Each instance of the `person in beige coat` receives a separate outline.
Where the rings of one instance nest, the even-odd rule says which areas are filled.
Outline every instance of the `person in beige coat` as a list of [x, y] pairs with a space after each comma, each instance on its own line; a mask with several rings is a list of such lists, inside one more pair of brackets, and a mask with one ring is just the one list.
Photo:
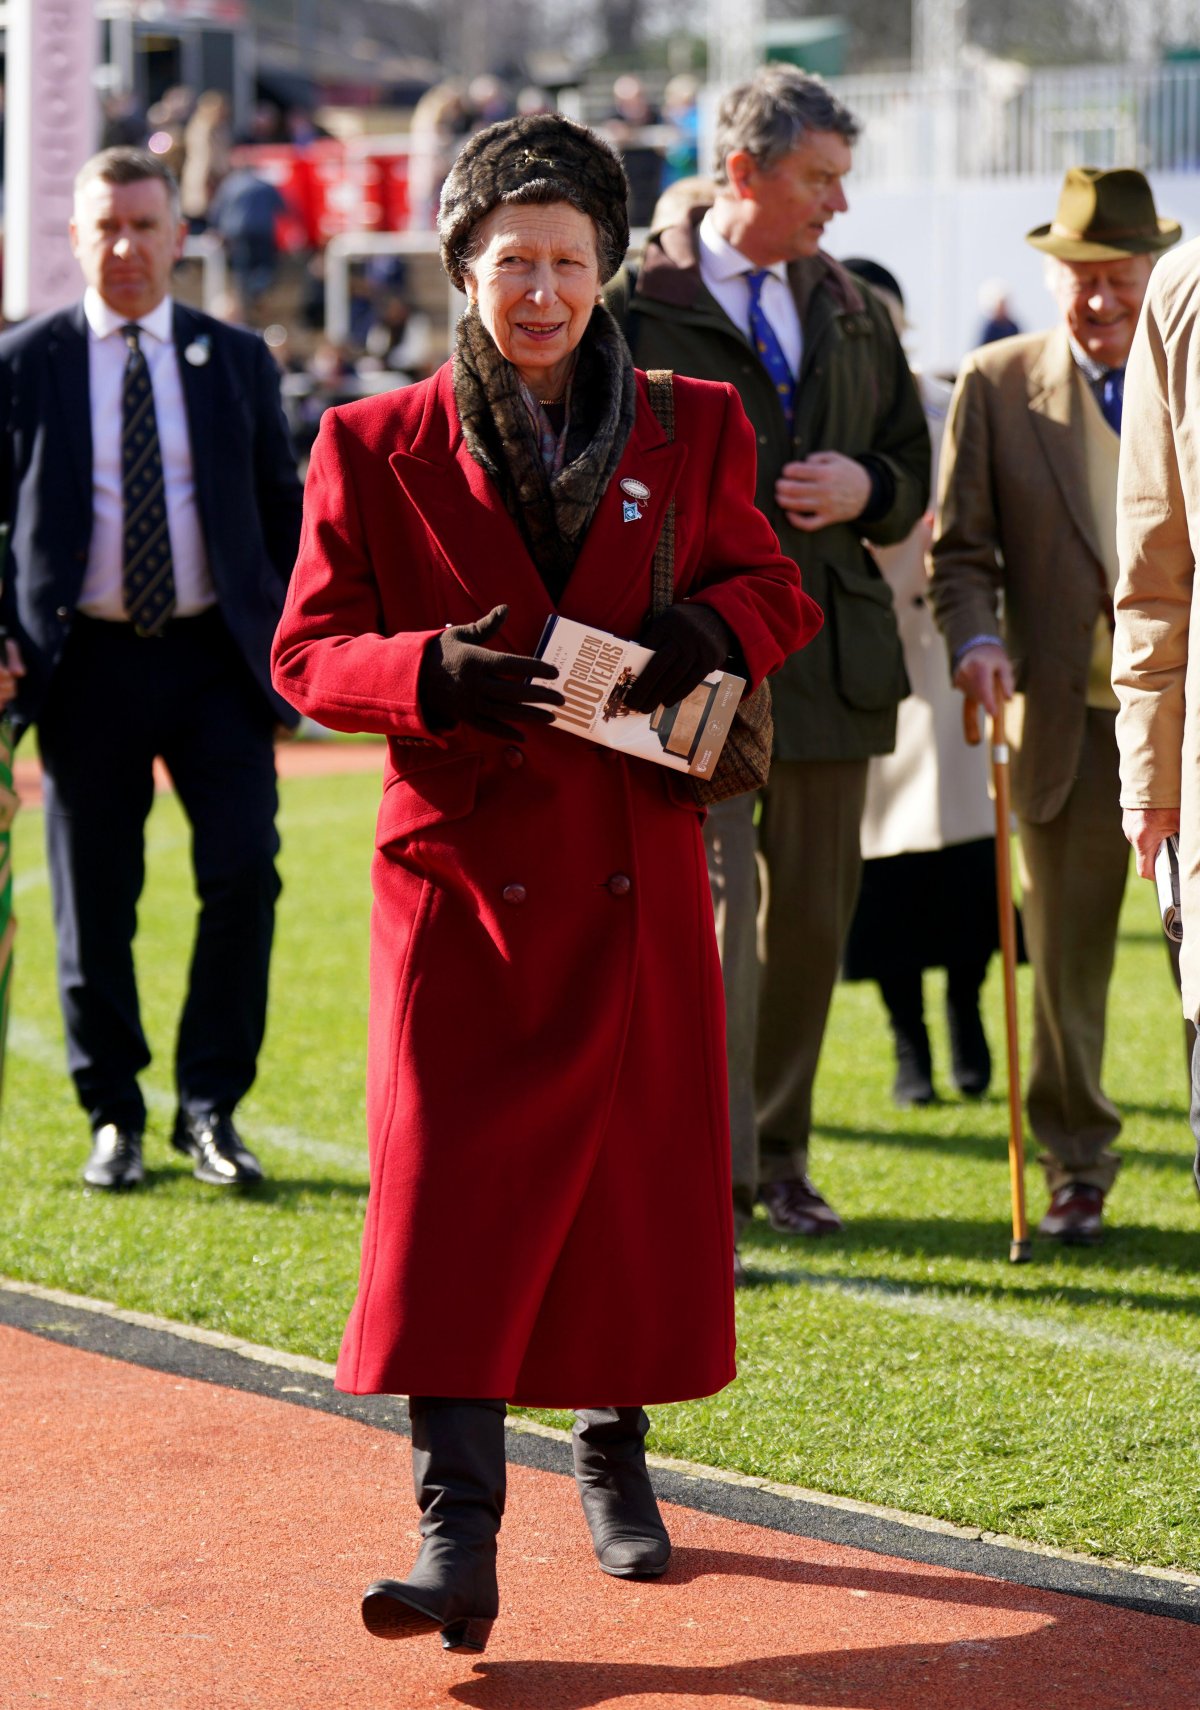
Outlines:
[[1107, 1000], [1128, 861], [1118, 808], [1116, 701], [1111, 685], [1112, 592], [1116, 579], [1116, 494], [1124, 368], [1154, 261], [1181, 236], [1179, 224], [1158, 218], [1148, 181], [1138, 171], [1072, 168], [1066, 175], [1055, 219], [1027, 236], [1049, 258], [1049, 278], [1063, 318], [1053, 331], [1002, 340], [972, 354], [958, 378], [944, 443], [932, 591], [956, 686], [992, 712], [997, 694], [1018, 699], [1008, 720], [1026, 936], [1034, 977], [1033, 1039], [1026, 1108], [1052, 1198], [1039, 1232], [1075, 1244], [1100, 1240], [1104, 1202], [1121, 1164], [1113, 1148], [1121, 1118], [1100, 1084]]
[[[1194, 1025], [1200, 1022], [1200, 795], [1200, 652], [1189, 649], [1190, 633], [1200, 622], [1195, 545], [1200, 527], [1200, 242], [1192, 241], [1155, 272], [1129, 360], [1119, 483], [1118, 536], [1120, 575], [1116, 591], [1112, 683], [1121, 706], [1116, 721], [1124, 828], [1142, 877], [1152, 878], [1155, 854], [1165, 837], [1178, 834], [1184, 940], [1180, 959], [1184, 1015]], [[1191, 1124], [1198, 1143], [1193, 1175], [1200, 1192], [1200, 1053], [1193, 1047]]]

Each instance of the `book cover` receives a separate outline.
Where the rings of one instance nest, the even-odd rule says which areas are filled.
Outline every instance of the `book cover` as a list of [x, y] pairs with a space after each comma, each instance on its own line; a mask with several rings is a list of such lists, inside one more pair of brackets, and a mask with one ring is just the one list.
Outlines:
[[565, 695], [565, 706], [554, 709], [554, 723], [562, 729], [611, 748], [678, 771], [706, 778], [711, 777], [746, 685], [742, 677], [715, 670], [682, 701], [647, 714], [634, 713], [625, 703], [625, 694], [652, 656], [653, 651], [594, 627], [556, 616], [549, 618], [535, 653], [558, 668], [559, 678], [553, 685]]

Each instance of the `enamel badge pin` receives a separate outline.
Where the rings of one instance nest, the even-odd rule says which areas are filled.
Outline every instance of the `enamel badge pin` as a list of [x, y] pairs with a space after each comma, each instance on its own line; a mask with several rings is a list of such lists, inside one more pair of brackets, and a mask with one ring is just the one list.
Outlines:
[[201, 334], [184, 348], [184, 356], [188, 363], [197, 367], [206, 365], [210, 359], [211, 349], [211, 340], [207, 334]]
[[633, 478], [624, 478], [619, 483], [620, 489], [626, 496], [623, 506], [623, 521], [629, 522], [642, 519], [642, 507], [650, 497], [650, 489], [642, 482]]

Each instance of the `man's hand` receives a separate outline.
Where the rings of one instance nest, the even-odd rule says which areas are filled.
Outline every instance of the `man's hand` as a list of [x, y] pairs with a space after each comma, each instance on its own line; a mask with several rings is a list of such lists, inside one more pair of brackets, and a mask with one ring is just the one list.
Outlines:
[[870, 501], [872, 489], [871, 478], [860, 462], [836, 452], [816, 452], [804, 461], [785, 464], [775, 487], [776, 500], [794, 527], [805, 532], [814, 532], [835, 523], [852, 521], [859, 517]]
[[1154, 861], [1159, 847], [1168, 836], [1178, 834], [1180, 827], [1180, 809], [1147, 808], [1143, 809], [1124, 809], [1122, 817], [1122, 830], [1135, 853], [1137, 876], [1147, 879], [1154, 878]]
[[20, 678], [24, 677], [26, 670], [18, 644], [10, 638], [5, 643], [5, 661], [0, 667], [0, 711], [6, 709], [17, 693]]
[[990, 643], [982, 643], [969, 649], [962, 657], [954, 674], [953, 682], [968, 698], [979, 702], [990, 716], [994, 717], [997, 709], [996, 686], [1005, 701], [1011, 700], [1015, 692], [1014, 677], [1011, 663], [1004, 648]]

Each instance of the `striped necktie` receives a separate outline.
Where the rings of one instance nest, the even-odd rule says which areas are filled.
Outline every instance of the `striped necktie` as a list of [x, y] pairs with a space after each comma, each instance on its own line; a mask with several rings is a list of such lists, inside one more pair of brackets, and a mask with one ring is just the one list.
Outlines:
[[746, 270], [745, 276], [749, 293], [749, 324], [752, 340], [777, 392], [789, 430], [793, 426], [795, 379], [778, 338], [762, 307], [761, 295], [764, 284], [770, 275], [767, 269]]
[[175, 592], [162, 460], [150, 375], [136, 323], [121, 328], [128, 350], [122, 393], [123, 597], [125, 609], [139, 636], [158, 635], [174, 610]]

